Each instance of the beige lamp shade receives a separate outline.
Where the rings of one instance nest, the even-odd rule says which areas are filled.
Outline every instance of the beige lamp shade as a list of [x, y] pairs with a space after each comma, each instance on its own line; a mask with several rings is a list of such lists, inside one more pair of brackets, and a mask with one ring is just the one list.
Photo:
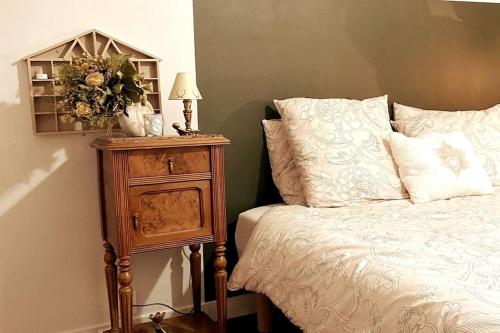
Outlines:
[[192, 74], [188, 72], [177, 73], [169, 98], [171, 100], [187, 100], [187, 99], [191, 100], [195, 99], [197, 100], [202, 99], [201, 94], [196, 85], [196, 83]]

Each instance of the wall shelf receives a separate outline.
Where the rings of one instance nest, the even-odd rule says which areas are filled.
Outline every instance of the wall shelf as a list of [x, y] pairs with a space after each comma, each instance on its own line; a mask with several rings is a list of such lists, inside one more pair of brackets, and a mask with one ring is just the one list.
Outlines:
[[[130, 55], [132, 61], [138, 72], [144, 75], [144, 79], [153, 83], [153, 92], [148, 94], [148, 100], [153, 106], [156, 113], [161, 113], [161, 95], [159, 73], [159, 58], [94, 29], [83, 33], [33, 54], [22, 59], [27, 61], [30, 90], [32, 121], [34, 134], [38, 135], [59, 134], [81, 134], [99, 132], [103, 132], [103, 129], [94, 129], [86, 128], [80, 123], [67, 124], [62, 121], [61, 116], [69, 113], [58, 106], [58, 94], [62, 88], [58, 79], [60, 67], [64, 64], [71, 63], [74, 56], [82, 56], [85, 52], [95, 56], [109, 57], [115, 54], [125, 54]], [[48, 79], [36, 79], [36, 74], [48, 74]]]

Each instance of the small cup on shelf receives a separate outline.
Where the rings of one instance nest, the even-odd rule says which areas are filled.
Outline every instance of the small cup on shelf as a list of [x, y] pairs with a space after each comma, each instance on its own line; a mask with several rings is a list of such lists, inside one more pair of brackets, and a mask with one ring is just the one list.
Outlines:
[[44, 73], [37, 73], [35, 76], [37, 80], [48, 80], [48, 74]]

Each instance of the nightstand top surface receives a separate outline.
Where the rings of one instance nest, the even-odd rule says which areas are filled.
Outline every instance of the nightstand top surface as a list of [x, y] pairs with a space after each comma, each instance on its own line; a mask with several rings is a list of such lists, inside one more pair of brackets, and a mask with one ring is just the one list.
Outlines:
[[223, 145], [230, 143], [229, 139], [220, 134], [201, 134], [192, 137], [180, 136], [167, 136], [145, 137], [129, 137], [119, 136], [113, 137], [101, 137], [96, 139], [91, 143], [91, 147], [102, 150], [122, 150], [145, 149], [192, 146]]

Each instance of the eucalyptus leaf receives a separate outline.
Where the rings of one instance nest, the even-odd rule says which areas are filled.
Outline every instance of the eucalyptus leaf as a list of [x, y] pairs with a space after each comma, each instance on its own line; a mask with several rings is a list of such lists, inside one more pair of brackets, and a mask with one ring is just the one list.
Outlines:
[[124, 89], [123, 91], [131, 101], [135, 103], [139, 103], [141, 99], [141, 95], [137, 92], [132, 90]]
[[87, 91], [91, 89], [90, 87], [83, 84], [79, 84], [78, 87], [78, 89], [85, 91]]
[[113, 92], [117, 94], [121, 93], [124, 86], [124, 84], [118, 83], [113, 86]]
[[147, 83], [149, 84], [142, 85], [143, 90], [149, 92], [153, 92], [154, 86], [153, 88], [153, 83], [151, 82]]
[[147, 96], [146, 94], [142, 94], [140, 99], [141, 101], [141, 105], [145, 106], [148, 100], [147, 101]]
[[140, 94], [144, 93], [143, 92], [143, 89], [135, 82], [131, 76], [124, 76], [121, 82], [125, 85], [124, 86], [125, 89], [134, 91]]
[[98, 102], [101, 106], [104, 105], [107, 99], [107, 95], [103, 95], [97, 100]]
[[122, 67], [122, 71], [125, 76], [132, 76], [136, 74], [136, 70], [134, 64], [129, 60], [125, 62]]

